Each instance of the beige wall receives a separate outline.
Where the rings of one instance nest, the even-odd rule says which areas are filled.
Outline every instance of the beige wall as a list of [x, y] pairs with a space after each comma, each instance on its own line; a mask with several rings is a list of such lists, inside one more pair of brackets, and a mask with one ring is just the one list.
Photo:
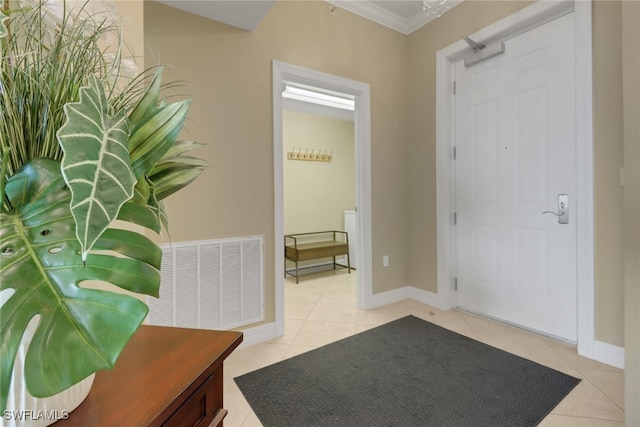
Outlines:
[[625, 249], [625, 357], [627, 361], [625, 369], [625, 414], [627, 426], [640, 426], [640, 366], [640, 162], [640, 25], [640, 2], [627, 1], [622, 3], [623, 90], [624, 120], [624, 166], [625, 170], [624, 203]]
[[623, 215], [623, 188], [620, 182], [620, 169], [623, 163], [622, 100], [622, 66], [621, 1], [598, 1], [593, 3], [593, 59], [594, 149], [594, 193], [595, 209], [594, 213], [595, 229], [595, 316], [596, 320], [595, 335], [598, 340], [620, 346], [624, 346], [624, 248], [622, 244], [624, 236]]
[[[284, 214], [284, 234], [303, 233], [330, 230], [344, 230], [344, 211], [355, 207], [355, 159], [354, 126], [352, 121], [332, 118], [291, 111], [283, 111]], [[287, 159], [287, 153], [293, 151], [300, 152], [333, 153], [331, 162], [292, 160]]]
[[[265, 235], [265, 283], [266, 321], [274, 321], [274, 239], [282, 236], [274, 236], [273, 144], [271, 66], [274, 59], [345, 77], [370, 84], [372, 101], [372, 153], [373, 289], [375, 293], [407, 285], [406, 267], [398, 261], [406, 258], [405, 232], [407, 201], [407, 105], [408, 47], [405, 36], [340, 9], [334, 16], [329, 13], [329, 4], [321, 1], [285, 1], [276, 3], [254, 32], [248, 32], [176, 10], [154, 2], [145, 2], [145, 40], [149, 49], [145, 57], [147, 67], [156, 63], [170, 64], [165, 73], [166, 80], [184, 80], [189, 85], [180, 92], [190, 94], [193, 99], [184, 137], [209, 144], [198, 153], [213, 165], [192, 185], [168, 199], [168, 212], [171, 224], [171, 239], [177, 241], [255, 235]], [[380, 261], [385, 253], [391, 257], [391, 267], [383, 269]]]
[[[277, 2], [256, 31], [250, 33], [175, 10], [152, 2], [145, 3], [145, 38], [161, 63], [171, 64], [166, 78], [185, 80], [190, 84], [184, 91], [194, 97], [186, 137], [210, 144], [200, 153], [214, 165], [195, 184], [168, 200], [173, 241], [261, 234], [266, 235], [267, 320], [273, 320], [273, 173], [271, 91], [271, 59], [276, 59], [369, 83], [372, 93], [372, 191], [374, 294], [408, 285], [436, 292], [435, 127], [435, 53], [442, 48], [531, 4], [523, 1], [468, 1], [407, 37], [343, 11], [331, 17], [326, 2]], [[620, 2], [598, 2], [594, 3], [594, 88], [596, 264], [596, 339], [619, 346], [623, 346], [623, 266], [622, 191], [617, 174], [622, 161], [621, 16]], [[384, 255], [390, 255], [391, 267], [383, 269], [378, 261]], [[147, 66], [154, 61], [147, 55]]]
[[114, 2], [120, 16], [122, 24], [122, 31], [123, 37], [126, 43], [126, 48], [125, 58], [134, 60], [140, 73], [144, 68], [144, 4], [143, 0], [118, 0]]
[[411, 89], [409, 99], [410, 141], [408, 154], [409, 184], [409, 232], [406, 243], [409, 249], [408, 267], [411, 285], [437, 294], [436, 175], [436, 125], [435, 121], [436, 109], [436, 52], [460, 40], [466, 35], [473, 33], [529, 5], [529, 2], [521, 1], [508, 2], [504, 1], [466, 1], [432, 22], [411, 34], [408, 38], [410, 48], [409, 63]]

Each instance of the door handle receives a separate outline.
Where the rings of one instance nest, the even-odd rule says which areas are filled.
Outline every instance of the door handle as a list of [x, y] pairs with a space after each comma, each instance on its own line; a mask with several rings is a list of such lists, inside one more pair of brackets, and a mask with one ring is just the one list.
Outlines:
[[558, 212], [550, 211], [543, 211], [542, 214], [552, 214], [558, 217], [558, 224], [569, 224], [569, 200], [567, 194], [558, 194]]

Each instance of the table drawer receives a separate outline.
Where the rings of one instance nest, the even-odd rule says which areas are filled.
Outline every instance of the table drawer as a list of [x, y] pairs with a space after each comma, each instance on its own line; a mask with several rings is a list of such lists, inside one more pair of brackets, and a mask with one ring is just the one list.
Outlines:
[[216, 422], [212, 425], [221, 425], [222, 418], [226, 415], [226, 411], [219, 407], [221, 403], [215, 389], [216, 377], [219, 373], [217, 369], [213, 374], [206, 379], [185, 401], [171, 416], [163, 425], [169, 427], [193, 427], [208, 426], [215, 418]]

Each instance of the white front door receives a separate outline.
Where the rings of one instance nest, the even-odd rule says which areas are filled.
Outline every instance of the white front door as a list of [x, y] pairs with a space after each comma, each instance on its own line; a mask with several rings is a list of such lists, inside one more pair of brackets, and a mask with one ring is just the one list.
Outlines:
[[[575, 113], [574, 14], [571, 13], [504, 42], [507, 51], [502, 55], [466, 68], [462, 60], [455, 64], [457, 94], [455, 98], [455, 169], [457, 304], [460, 308], [502, 320], [574, 342], [577, 338], [576, 241], [575, 179], [576, 173]], [[559, 212], [559, 195], [568, 195], [567, 213], [562, 218], [569, 222], [561, 225], [557, 216], [543, 211]]]

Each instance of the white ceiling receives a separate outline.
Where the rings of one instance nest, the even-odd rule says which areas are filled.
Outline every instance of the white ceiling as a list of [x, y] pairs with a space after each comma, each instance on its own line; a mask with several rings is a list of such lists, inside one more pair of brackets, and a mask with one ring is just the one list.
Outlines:
[[[324, 0], [329, 4], [351, 12], [404, 34], [410, 34], [436, 17], [423, 11], [423, 0]], [[154, 0], [173, 7], [249, 31], [254, 31], [276, 0]], [[460, 3], [463, 0], [449, 0], [449, 9]]]
[[182, 10], [249, 31], [254, 31], [263, 18], [265, 17], [275, 0], [154, 0], [156, 1]]

